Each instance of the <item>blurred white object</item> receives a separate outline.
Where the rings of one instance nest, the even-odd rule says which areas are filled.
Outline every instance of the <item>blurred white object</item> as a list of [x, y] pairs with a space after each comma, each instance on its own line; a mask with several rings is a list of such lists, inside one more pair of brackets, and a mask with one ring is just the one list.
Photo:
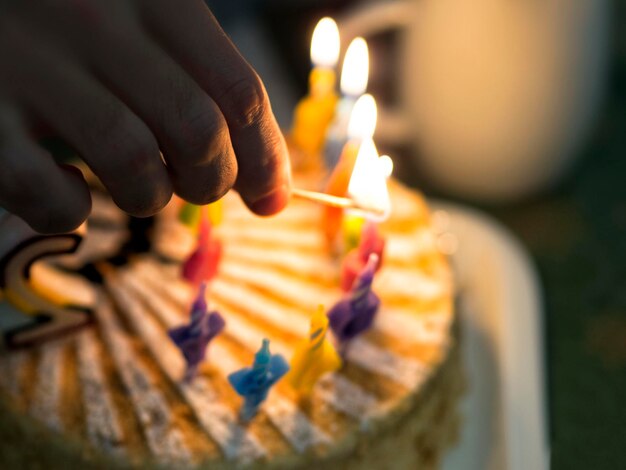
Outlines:
[[[526, 252], [512, 236], [496, 222], [479, 212], [463, 206], [441, 203], [434, 203], [434, 209], [444, 209], [445, 231], [457, 239], [457, 248], [452, 258], [458, 282], [463, 341], [463, 359], [469, 386], [461, 405], [463, 421], [459, 442], [446, 454], [442, 468], [446, 470], [549, 470], [549, 450], [544, 363], [543, 315], [540, 288], [534, 268]], [[442, 220], [438, 211], [433, 216]]]
[[339, 22], [343, 43], [356, 36], [368, 36], [391, 29], [403, 29], [399, 83], [402, 106], [398, 109], [381, 109], [377, 137], [380, 142], [410, 143], [419, 155], [419, 165], [433, 181], [448, 191], [477, 199], [501, 201], [519, 198], [547, 187], [561, 175], [589, 132], [601, 98], [607, 68], [609, 8], [609, 0], [554, 0], [532, 1], [488, 0], [397, 0], [367, 5]]

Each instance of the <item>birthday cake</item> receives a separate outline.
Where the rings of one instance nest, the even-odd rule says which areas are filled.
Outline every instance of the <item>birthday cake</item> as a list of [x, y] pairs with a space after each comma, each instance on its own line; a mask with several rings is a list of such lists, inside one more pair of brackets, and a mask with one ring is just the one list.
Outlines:
[[[173, 204], [158, 218], [152, 232], [153, 249], [122, 265], [100, 265], [103, 285], [82, 283], [73, 290], [90, 292], [94, 325], [40, 345], [3, 353], [1, 360], [2, 412], [0, 465], [24, 468], [24, 462], [52, 468], [91, 464], [106, 467], [156, 464], [177, 467], [201, 465], [211, 468], [246, 466], [305, 468], [324, 463], [336, 468], [435, 468], [457, 429], [456, 401], [462, 389], [453, 284], [447, 260], [440, 250], [423, 198], [395, 182], [389, 182], [392, 216], [378, 227], [386, 242], [381, 266], [370, 286], [381, 302], [370, 329], [341, 344], [350, 335], [317, 316], [317, 327], [309, 322], [321, 303], [329, 314], [356, 293], [341, 291], [341, 263], [330, 254], [320, 222], [324, 210], [315, 204], [294, 199], [282, 214], [265, 220], [251, 215], [235, 195], [229, 194], [223, 201], [221, 222], [212, 226], [211, 239], [222, 243], [220, 264], [207, 289], [208, 310], [218, 312], [223, 322], [209, 344], [208, 353], [189, 377], [188, 357], [173, 339], [175, 330], [189, 323], [189, 309], [197, 293], [191, 281], [181, 278], [182, 261], [189, 258], [198, 234], [179, 221], [179, 207]], [[269, 353], [292, 363], [302, 343], [318, 326], [327, 331], [324, 347], [338, 346], [326, 373], [309, 380], [287, 375], [268, 390], [267, 397], [247, 419], [242, 419], [243, 399], [228, 377], [254, 364], [265, 338], [269, 339]], [[70, 273], [58, 271], [60, 277], [38, 275], [40, 284], [65, 284]], [[301, 186], [312, 183], [295, 179]]]

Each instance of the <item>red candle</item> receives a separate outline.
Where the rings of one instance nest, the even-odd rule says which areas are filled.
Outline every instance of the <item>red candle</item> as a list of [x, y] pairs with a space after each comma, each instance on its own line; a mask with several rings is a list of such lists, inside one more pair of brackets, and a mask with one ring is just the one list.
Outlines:
[[211, 280], [217, 273], [218, 268], [222, 253], [222, 246], [220, 240], [211, 236], [212, 228], [205, 211], [202, 212], [198, 228], [198, 243], [196, 248], [189, 258], [185, 261], [182, 267], [182, 277], [190, 283], [197, 289], [202, 282]]
[[385, 242], [384, 238], [380, 234], [376, 223], [372, 221], [367, 221], [364, 225], [362, 230], [360, 243], [358, 247], [350, 251], [343, 260], [341, 272], [341, 289], [346, 292], [351, 289], [359, 273], [363, 270], [369, 259], [371, 254], [376, 254], [379, 260], [376, 266], [376, 271], [378, 271], [382, 265]]

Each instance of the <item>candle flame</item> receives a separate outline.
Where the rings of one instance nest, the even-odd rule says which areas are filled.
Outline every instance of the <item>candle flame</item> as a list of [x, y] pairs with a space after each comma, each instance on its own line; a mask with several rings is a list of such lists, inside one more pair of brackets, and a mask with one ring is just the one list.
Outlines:
[[[348, 194], [359, 206], [370, 209], [371, 211], [381, 215], [377, 218], [381, 221], [387, 218], [391, 209], [391, 204], [386, 181], [386, 176], [381, 169], [381, 165], [377, 150], [372, 139], [365, 139], [360, 147], [348, 187]], [[367, 214], [371, 218], [374, 216]]]
[[356, 97], [364, 93], [367, 87], [369, 72], [369, 56], [367, 43], [363, 38], [357, 37], [350, 43], [345, 56], [342, 69], [340, 86], [343, 94]]
[[377, 107], [375, 99], [369, 94], [364, 94], [357, 100], [351, 112], [347, 133], [350, 139], [361, 139], [359, 140], [371, 139], [375, 130], [377, 119]]
[[338, 62], [340, 43], [338, 27], [335, 21], [329, 17], [323, 17], [317, 24], [313, 33], [311, 45], [311, 59], [314, 65], [321, 67], [334, 68]]
[[386, 155], [381, 155], [379, 158], [379, 165], [383, 174], [384, 174], [386, 178], [388, 178], [392, 175], [394, 166], [393, 161], [390, 156]]

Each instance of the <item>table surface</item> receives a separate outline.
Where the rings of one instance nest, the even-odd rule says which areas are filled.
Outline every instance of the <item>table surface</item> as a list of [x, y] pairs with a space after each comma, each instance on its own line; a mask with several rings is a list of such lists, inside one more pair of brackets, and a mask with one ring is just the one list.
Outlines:
[[[580, 162], [565, 181], [551, 193], [514, 207], [485, 209], [506, 225], [522, 240], [534, 257], [544, 286], [552, 453], [554, 468], [573, 469], [623, 469], [626, 461], [626, 254], [626, 35], [615, 26], [615, 56], [607, 100], [596, 131], [581, 157]], [[622, 24], [626, 27], [626, 5], [614, 5]]]
[[[626, 461], [626, 141], [626, 33], [617, 31], [614, 38], [615, 55], [608, 94], [603, 113], [593, 137], [576, 166], [562, 184], [550, 193], [512, 207], [482, 208], [510, 228], [523, 242], [535, 259], [545, 293], [545, 320], [552, 460], [554, 469], [623, 469]], [[626, 18], [626, 5], [616, 6], [620, 18]]]
[[608, 99], [595, 133], [576, 166], [559, 187], [530, 201], [507, 207], [481, 207], [516, 234], [532, 255], [536, 263], [544, 291], [550, 434], [553, 469], [611, 469], [624, 468], [626, 458], [626, 129], [626, 43], [622, 40], [614, 66]]

